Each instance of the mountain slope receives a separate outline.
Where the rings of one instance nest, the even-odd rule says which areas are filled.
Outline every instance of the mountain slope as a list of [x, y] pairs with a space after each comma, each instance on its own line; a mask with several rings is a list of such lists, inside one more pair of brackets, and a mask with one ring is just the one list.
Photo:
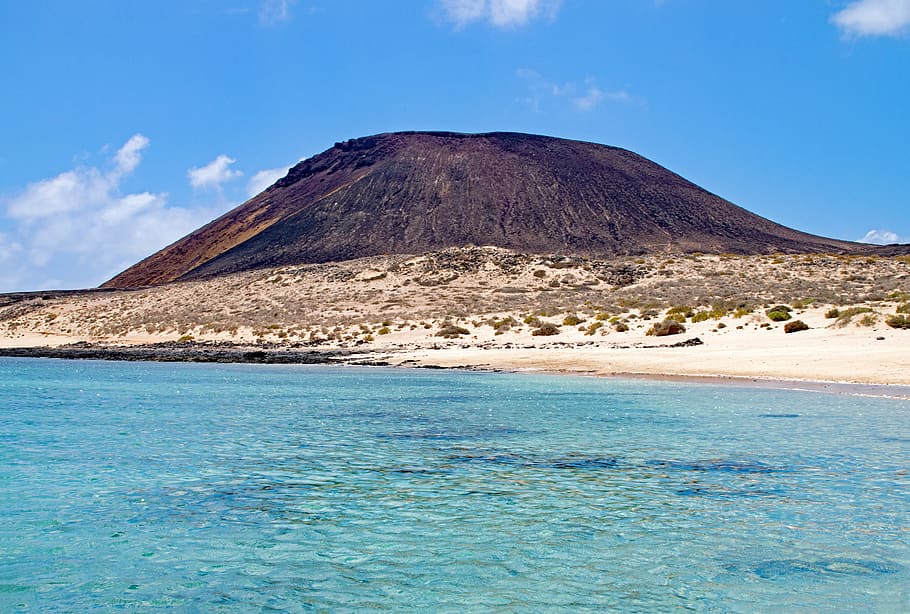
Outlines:
[[867, 248], [858, 244], [823, 238], [792, 230], [755, 215], [707, 191], [631, 151], [590, 143], [515, 133], [466, 134], [413, 132], [384, 134], [344, 142], [293, 167], [287, 176], [254, 198], [113, 278], [102, 287], [134, 287], [223, 275], [239, 271], [303, 263], [336, 261], [390, 253], [416, 253], [467, 245], [491, 245], [532, 253], [562, 252], [603, 257], [671, 251], [754, 254], [777, 252], [859, 252]]

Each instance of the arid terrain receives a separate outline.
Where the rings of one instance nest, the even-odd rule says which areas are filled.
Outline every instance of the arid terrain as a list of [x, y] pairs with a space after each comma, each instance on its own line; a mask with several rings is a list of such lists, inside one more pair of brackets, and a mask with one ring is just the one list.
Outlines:
[[910, 384], [910, 257], [839, 255], [656, 255], [607, 259], [522, 254], [494, 247], [449, 248], [421, 255], [376, 256], [338, 263], [301, 265], [237, 273], [207, 280], [179, 282], [144, 289], [63, 293], [34, 293], [0, 296], [0, 347], [64, 346], [80, 342], [111, 346], [180, 342], [171, 347], [199, 348], [218, 343], [276, 351], [348, 350], [356, 360], [420, 366], [538, 369], [600, 374], [711, 375], [903, 385]]

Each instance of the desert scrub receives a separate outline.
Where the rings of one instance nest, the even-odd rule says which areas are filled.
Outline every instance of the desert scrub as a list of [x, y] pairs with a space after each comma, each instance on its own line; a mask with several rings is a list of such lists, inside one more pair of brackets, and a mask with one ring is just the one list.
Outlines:
[[584, 320], [574, 314], [570, 314], [565, 317], [563, 321], [563, 325], [568, 326], [575, 326], [583, 322]]
[[667, 319], [659, 323], [655, 323], [646, 333], [646, 335], [659, 337], [684, 333], [686, 329], [682, 323], [674, 320]]
[[442, 327], [435, 335], [448, 339], [457, 338], [461, 336], [470, 334], [470, 331], [465, 328], [453, 324], [449, 324]]
[[896, 313], [901, 314], [910, 314], [910, 302], [906, 303], [904, 303], [900, 305], [896, 308]]
[[835, 319], [840, 317], [841, 313], [838, 308], [834, 307], [826, 311], [825, 318], [830, 319]]
[[791, 318], [790, 312], [791, 308], [785, 305], [777, 305], [767, 310], [766, 314], [769, 319], [775, 322], [785, 321]]
[[585, 330], [584, 335], [590, 336], [594, 335], [596, 331], [603, 327], [604, 325], [603, 321], [595, 321], [588, 326]]
[[691, 318], [694, 314], [694, 310], [692, 307], [683, 305], [678, 305], [669, 308], [666, 313], [668, 317], [676, 315], [682, 316], [684, 318]]
[[382, 326], [376, 331], [377, 335], [385, 335], [390, 334], [391, 330], [388, 326]]
[[559, 327], [554, 324], [545, 322], [540, 324], [539, 326], [532, 331], [532, 336], [549, 336], [556, 335], [560, 333]]
[[840, 313], [836, 320], [835, 325], [839, 327], [845, 326], [851, 322], [854, 316], [862, 314], [867, 314], [872, 313], [873, 309], [866, 307], [851, 307], [840, 312]]
[[792, 333], [807, 330], [810, 328], [806, 323], [801, 320], [795, 320], [787, 323], [784, 327], [784, 333]]
[[185, 334], [178, 338], [177, 341], [179, 343], [188, 343], [194, 341], [194, 337], [193, 335]]
[[753, 308], [746, 306], [742, 306], [736, 308], [733, 313], [733, 317], [738, 319], [750, 314], [754, 312]]
[[691, 322], [696, 323], [708, 320], [710, 316], [710, 311], [701, 311], [696, 313], [691, 316]]
[[901, 314], [896, 314], [890, 316], [886, 318], [885, 323], [890, 327], [898, 329], [910, 329], [910, 318], [905, 315]]
[[798, 310], [807, 308], [813, 304], [817, 300], [814, 298], [806, 298], [795, 301], [793, 304], [793, 307]]

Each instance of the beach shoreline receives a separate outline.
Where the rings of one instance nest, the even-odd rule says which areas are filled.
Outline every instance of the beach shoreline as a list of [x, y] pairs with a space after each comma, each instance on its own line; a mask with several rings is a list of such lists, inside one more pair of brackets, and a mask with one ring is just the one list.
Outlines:
[[886, 386], [910, 388], [910, 257], [878, 258], [812, 254], [742, 256], [699, 254], [666, 254], [609, 260], [517, 253], [493, 247], [469, 247], [417, 255], [387, 255], [342, 262], [274, 268], [132, 290], [47, 292], [0, 295], [0, 353], [71, 358], [212, 362], [325, 363], [688, 379], [730, 382], [791, 382], [862, 386]]
[[[82, 342], [66, 345], [19, 345], [15, 347], [0, 347], [0, 357], [87, 360], [218, 363], [227, 364], [321, 365], [478, 371], [644, 380], [801, 391], [910, 400], [910, 381], [876, 379], [875, 373], [864, 372], [861, 379], [828, 378], [819, 370], [798, 372], [791, 377], [776, 377], [765, 372], [709, 372], [691, 358], [703, 344], [692, 344], [634, 347], [593, 346], [553, 348], [512, 348], [450, 347], [388, 348], [295, 347], [290, 344], [254, 344], [219, 342], [165, 342], [124, 344]], [[750, 364], [759, 364], [756, 357]]]

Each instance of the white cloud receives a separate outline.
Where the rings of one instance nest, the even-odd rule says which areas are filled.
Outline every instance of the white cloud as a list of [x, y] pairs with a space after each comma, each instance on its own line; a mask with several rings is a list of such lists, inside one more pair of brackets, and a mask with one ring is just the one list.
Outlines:
[[148, 146], [150, 142], [148, 138], [140, 134], [136, 134], [129, 139], [117, 152], [114, 159], [116, 163], [116, 170], [118, 175], [127, 174], [131, 172], [138, 166], [142, 159], [141, 155], [143, 150]]
[[521, 26], [536, 18], [543, 16], [554, 19], [560, 7], [561, 0], [438, 0], [446, 19], [460, 28], [470, 23], [478, 21], [485, 21], [497, 27], [502, 28]]
[[903, 239], [895, 232], [888, 230], [880, 230], [874, 229], [867, 232], [862, 238], [858, 239], [858, 242], [881, 245], [910, 242], [910, 238]]
[[249, 181], [247, 185], [247, 196], [250, 198], [257, 195], [286, 175], [291, 166], [277, 168], [263, 170], [254, 174]]
[[145, 192], [120, 194], [121, 181], [140, 164], [143, 150], [149, 145], [148, 138], [135, 134], [111, 159], [107, 170], [91, 167], [78, 167], [28, 185], [18, 195], [1, 201], [6, 220], [14, 231], [6, 235], [0, 234], [0, 291], [47, 289], [51, 287], [87, 287], [96, 285], [217, 216], [222, 210], [218, 208], [190, 209], [167, 205], [167, 194]]
[[910, 0], [856, 0], [831, 17], [831, 21], [840, 28], [841, 32], [847, 36], [897, 36], [906, 32], [910, 26]]
[[604, 99], [606, 94], [599, 87], [593, 86], [588, 88], [587, 94], [574, 98], [572, 102], [579, 110], [589, 110], [599, 105]]
[[258, 17], [261, 25], [272, 26], [290, 19], [290, 6], [293, 4], [293, 0], [263, 0], [260, 6]]
[[199, 188], [206, 189], [210, 188], [219, 189], [222, 184], [235, 178], [242, 176], [242, 172], [230, 169], [230, 166], [237, 161], [226, 155], [222, 154], [206, 165], [202, 167], [189, 169], [187, 173], [190, 183], [194, 188]]
[[533, 111], [539, 112], [546, 101], [558, 100], [567, 101], [578, 111], [589, 111], [597, 107], [606, 101], [621, 103], [632, 103], [635, 99], [625, 90], [605, 90], [598, 86], [596, 80], [592, 78], [585, 79], [583, 86], [579, 87], [576, 83], [568, 82], [561, 84], [549, 81], [536, 71], [525, 68], [521, 68], [516, 71], [516, 76], [527, 83], [530, 90], [529, 95], [519, 99], [528, 105]]

